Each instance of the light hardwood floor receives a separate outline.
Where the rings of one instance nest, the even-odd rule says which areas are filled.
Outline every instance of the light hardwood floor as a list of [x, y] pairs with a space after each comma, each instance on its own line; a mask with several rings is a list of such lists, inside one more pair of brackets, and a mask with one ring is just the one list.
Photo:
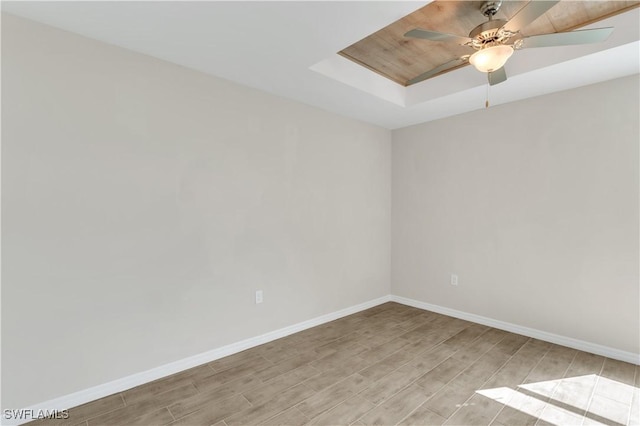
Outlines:
[[39, 421], [31, 424], [110, 425], [206, 425], [227, 426], [264, 424], [269, 425], [441, 425], [579, 425], [602, 424], [617, 425], [640, 424], [640, 367], [457, 319], [394, 303], [387, 303], [376, 307], [168, 377], [71, 409], [67, 420]]

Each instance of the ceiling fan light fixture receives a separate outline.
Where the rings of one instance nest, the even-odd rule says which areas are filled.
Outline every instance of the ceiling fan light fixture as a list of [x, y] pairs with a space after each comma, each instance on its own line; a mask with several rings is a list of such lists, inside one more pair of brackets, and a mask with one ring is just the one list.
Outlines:
[[513, 47], [506, 45], [498, 45], [494, 46], [490, 46], [476, 52], [470, 56], [469, 61], [478, 71], [487, 73], [488, 72], [492, 72], [501, 68], [513, 53], [514, 51]]

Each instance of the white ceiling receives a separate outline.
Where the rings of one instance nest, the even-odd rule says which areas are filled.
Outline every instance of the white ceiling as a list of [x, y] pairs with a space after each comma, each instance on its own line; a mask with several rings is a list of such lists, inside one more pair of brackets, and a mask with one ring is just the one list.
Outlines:
[[[428, 3], [424, 1], [324, 1], [320, 2], [292, 1], [277, 2], [213, 1], [172, 2], [162, 1], [123, 2], [116, 1], [58, 2], [3, 2], [1, 6], [3, 11], [37, 21], [155, 57], [340, 114], [393, 129], [483, 108], [487, 91], [486, 76], [468, 67], [407, 88], [398, 85], [337, 55], [340, 50]], [[509, 81], [490, 88], [490, 104], [494, 105], [638, 73], [640, 69], [640, 10], [636, 9], [598, 23], [590, 27], [615, 26], [614, 34], [604, 44], [523, 50], [515, 53], [506, 66]]]

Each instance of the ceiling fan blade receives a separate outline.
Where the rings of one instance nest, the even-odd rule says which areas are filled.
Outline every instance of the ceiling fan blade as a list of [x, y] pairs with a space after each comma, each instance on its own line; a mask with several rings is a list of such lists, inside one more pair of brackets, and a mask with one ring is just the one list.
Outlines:
[[559, 0], [550, 1], [532, 0], [513, 16], [502, 28], [511, 32], [517, 32], [534, 21], [559, 2]]
[[504, 67], [502, 67], [492, 72], [487, 73], [488, 75], [488, 81], [491, 86], [498, 84], [507, 80], [507, 76]]
[[468, 58], [466, 56], [461, 58], [457, 58], [421, 74], [407, 82], [405, 86], [409, 86], [425, 80], [441, 72], [456, 66], [467, 62]]
[[605, 27], [607, 28], [579, 30], [568, 32], [537, 35], [524, 38], [523, 43], [523, 48], [549, 47], [556, 46], [572, 45], [594, 43], [603, 41], [607, 39], [614, 29], [613, 27]]
[[471, 39], [467, 37], [432, 31], [417, 28], [410, 31], [404, 34], [405, 37], [419, 38], [433, 41], [444, 42], [451, 42], [461, 44], [463, 45], [471, 41]]

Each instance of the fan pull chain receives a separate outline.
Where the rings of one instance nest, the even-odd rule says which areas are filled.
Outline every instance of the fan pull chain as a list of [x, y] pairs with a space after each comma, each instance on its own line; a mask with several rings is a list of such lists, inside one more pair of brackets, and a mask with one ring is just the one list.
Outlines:
[[491, 84], [487, 83], [486, 98], [485, 104], [485, 108], [489, 108], [489, 91], [490, 85]]

